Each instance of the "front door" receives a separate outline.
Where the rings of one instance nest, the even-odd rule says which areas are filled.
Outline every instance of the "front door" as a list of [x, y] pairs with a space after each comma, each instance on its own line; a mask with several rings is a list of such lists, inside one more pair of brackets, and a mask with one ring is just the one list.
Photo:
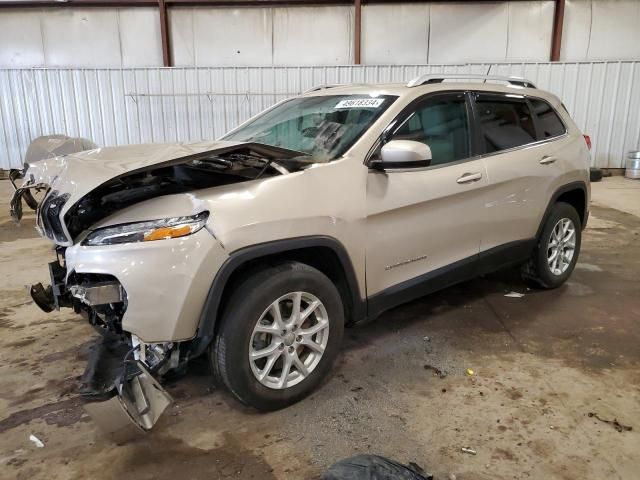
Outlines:
[[413, 170], [379, 172], [371, 170], [368, 175], [367, 190], [366, 280], [368, 297], [383, 298], [387, 293], [402, 301], [411, 299], [401, 292], [412, 290], [411, 298], [419, 295], [421, 281], [440, 274], [447, 275], [461, 265], [468, 265], [478, 255], [485, 217], [482, 193], [487, 184], [487, 176], [482, 159], [471, 157], [470, 105], [466, 95], [461, 93], [429, 94], [401, 115], [398, 128], [384, 140], [402, 139], [418, 141], [428, 145], [432, 153], [431, 166]]

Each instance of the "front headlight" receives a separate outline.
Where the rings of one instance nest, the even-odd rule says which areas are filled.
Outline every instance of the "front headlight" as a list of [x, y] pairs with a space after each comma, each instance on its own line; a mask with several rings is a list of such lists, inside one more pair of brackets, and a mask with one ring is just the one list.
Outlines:
[[142, 242], [181, 237], [195, 233], [205, 226], [209, 213], [207, 210], [196, 215], [179, 217], [118, 225], [110, 227], [101, 228], [94, 231], [89, 234], [82, 243], [82, 245], [91, 246], [119, 244], [137, 242]]

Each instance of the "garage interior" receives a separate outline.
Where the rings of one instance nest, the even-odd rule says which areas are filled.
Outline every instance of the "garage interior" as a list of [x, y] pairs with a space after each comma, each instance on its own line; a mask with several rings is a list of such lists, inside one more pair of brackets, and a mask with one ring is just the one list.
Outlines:
[[[405, 464], [414, 462], [439, 479], [638, 479], [640, 461], [640, 180], [625, 177], [630, 152], [640, 150], [640, 6], [639, 0], [423, 1], [181, 0], [8, 0], [0, 3], [0, 260], [0, 479], [140, 478], [318, 479], [331, 464], [355, 454], [378, 454]], [[605, 176], [592, 184], [590, 213], [577, 266], [568, 282], [556, 290], [531, 289], [514, 270], [506, 270], [457, 285], [399, 307], [346, 330], [341, 354], [329, 378], [309, 397], [281, 411], [262, 413], [242, 406], [211, 380], [206, 362], [196, 358], [180, 381], [167, 380], [166, 387], [175, 401], [155, 429], [140, 438], [118, 446], [104, 436], [86, 412], [76, 389], [97, 333], [69, 309], [46, 315], [34, 305], [25, 286], [47, 279], [53, 245], [36, 232], [35, 213], [28, 210], [18, 226], [8, 215], [13, 189], [5, 174], [21, 166], [31, 140], [52, 133], [86, 138], [102, 146], [215, 139], [265, 108], [320, 84], [405, 82], [422, 73], [463, 73], [524, 76], [559, 97], [581, 130], [592, 138], [591, 166]]]

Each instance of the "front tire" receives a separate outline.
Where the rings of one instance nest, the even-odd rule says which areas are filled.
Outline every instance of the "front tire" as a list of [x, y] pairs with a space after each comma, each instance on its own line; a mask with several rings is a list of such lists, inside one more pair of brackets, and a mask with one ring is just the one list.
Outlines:
[[268, 267], [253, 274], [238, 285], [224, 310], [219, 330], [211, 348], [210, 357], [215, 374], [235, 397], [245, 404], [264, 411], [283, 408], [302, 399], [314, 390], [329, 372], [339, 351], [344, 329], [344, 312], [340, 295], [331, 280], [317, 269], [298, 262], [288, 262], [274, 267]]
[[568, 279], [576, 265], [581, 245], [581, 223], [579, 215], [572, 205], [562, 202], [558, 202], [553, 207], [546, 220], [536, 246], [528, 262], [524, 265], [522, 273], [525, 280], [531, 281], [540, 287], [550, 289], [559, 287]]

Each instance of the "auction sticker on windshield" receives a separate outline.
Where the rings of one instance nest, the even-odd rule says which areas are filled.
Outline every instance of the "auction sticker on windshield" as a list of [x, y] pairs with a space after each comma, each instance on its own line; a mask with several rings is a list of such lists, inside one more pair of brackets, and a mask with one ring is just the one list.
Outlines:
[[368, 99], [352, 99], [342, 100], [334, 107], [335, 109], [348, 108], [377, 108], [381, 106], [385, 99], [374, 99], [372, 98]]

